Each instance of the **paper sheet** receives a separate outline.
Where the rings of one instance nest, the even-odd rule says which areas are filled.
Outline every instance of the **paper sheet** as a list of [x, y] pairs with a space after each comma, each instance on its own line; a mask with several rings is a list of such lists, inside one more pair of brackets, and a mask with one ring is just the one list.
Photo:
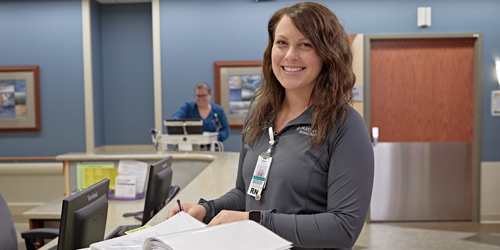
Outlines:
[[103, 168], [114, 168], [114, 164], [110, 163], [112, 164], [77, 164], [77, 189], [83, 189], [84, 187], [84, 181], [83, 168], [90, 168], [94, 167]]
[[156, 225], [127, 235], [104, 241], [89, 245], [92, 250], [142, 250], [144, 241], [148, 238], [168, 234], [187, 231], [206, 227], [206, 225], [184, 212], [180, 212], [166, 221]]
[[169, 250], [173, 249], [178, 250], [204, 249], [205, 250], [252, 250], [256, 249], [265, 250], [282, 250], [292, 248], [292, 243], [282, 238], [268, 229], [253, 221], [245, 220], [236, 222], [214, 226], [196, 230], [192, 230], [180, 233], [164, 235], [148, 239], [144, 244], [144, 250]]
[[115, 190], [115, 197], [134, 198], [136, 197], [136, 184], [137, 180], [136, 176], [131, 176], [119, 175], [116, 177]]
[[137, 183], [136, 189], [138, 193], [143, 193], [145, 189], [146, 175], [147, 177], [148, 169], [148, 163], [139, 161], [131, 160], [120, 160], [118, 166], [118, 173], [121, 175], [136, 176], [137, 178]]
[[118, 170], [115, 168], [97, 168], [94, 167], [90, 168], [83, 168], [83, 188], [86, 188], [106, 178], [110, 179], [109, 189], [115, 189], [115, 181], [116, 177], [118, 174]]

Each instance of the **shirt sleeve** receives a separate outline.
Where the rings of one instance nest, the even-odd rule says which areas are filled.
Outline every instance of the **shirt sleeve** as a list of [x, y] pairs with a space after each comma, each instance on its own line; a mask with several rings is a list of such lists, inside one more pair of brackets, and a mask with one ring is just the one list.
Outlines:
[[219, 129], [218, 141], [222, 141], [221, 142], [225, 140], [229, 137], [230, 127], [227, 118], [223, 109], [222, 109], [218, 112], [218, 115], [221, 126], [220, 131]]
[[222, 210], [245, 211], [245, 198], [246, 200], [245, 186], [242, 175], [242, 171], [243, 163], [246, 153], [247, 148], [244, 143], [244, 136], [242, 136], [242, 140], [240, 153], [239, 157], [238, 170], [236, 182], [236, 187], [232, 189], [228, 192], [219, 198], [211, 201], [206, 201], [202, 200], [199, 204], [206, 208], [206, 216], [203, 221], [203, 222], [208, 224], [211, 220], [214, 217]]
[[360, 115], [356, 113], [351, 119], [345, 121], [340, 130], [334, 131], [337, 135], [328, 145], [329, 160], [327, 194], [327, 211], [323, 213], [298, 215], [263, 212], [263, 225], [284, 238], [293, 242], [294, 246], [312, 248], [349, 248], [353, 246], [359, 236], [367, 215], [371, 197], [373, 181], [373, 168], [374, 164], [373, 151], [366, 126]]
[[183, 119], [188, 118], [189, 108], [190, 110], [189, 104], [186, 102], [172, 115], [171, 119]]

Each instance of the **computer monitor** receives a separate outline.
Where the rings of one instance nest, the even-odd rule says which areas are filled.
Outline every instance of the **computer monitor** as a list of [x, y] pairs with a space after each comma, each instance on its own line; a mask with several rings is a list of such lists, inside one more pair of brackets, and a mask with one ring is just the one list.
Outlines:
[[165, 203], [169, 196], [171, 185], [173, 172], [172, 171], [172, 155], [165, 158], [151, 165], [150, 165], [147, 189], [144, 208], [142, 220], [142, 225], [144, 225], [157, 213], [162, 209]]
[[194, 118], [192, 119], [168, 120], [163, 121], [165, 126], [166, 126], [168, 134], [173, 135], [179, 135], [198, 134], [202, 134], [203, 132], [203, 120]]
[[95, 242], [102, 241], [104, 238], [108, 208], [108, 203], [109, 179], [105, 179], [63, 200], [62, 209], [61, 221], [59, 233], [59, 237], [57, 250], [72, 250], [82, 248], [87, 248], [91, 244]]

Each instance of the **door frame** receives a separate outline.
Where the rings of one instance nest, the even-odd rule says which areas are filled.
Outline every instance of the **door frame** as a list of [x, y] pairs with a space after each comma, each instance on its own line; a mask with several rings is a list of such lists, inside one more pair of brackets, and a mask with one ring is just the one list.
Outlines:
[[370, 93], [371, 95], [370, 81], [371, 75], [370, 64], [371, 40], [420, 39], [467, 38], [475, 38], [474, 47], [474, 81], [473, 136], [472, 173], [472, 222], [476, 223], [480, 223], [480, 181], [481, 149], [481, 130], [482, 108], [482, 33], [476, 32], [474, 33], [444, 33], [422, 34], [399, 34], [365, 35], [364, 48], [365, 55], [364, 66], [364, 73], [365, 77], [364, 82], [364, 117], [366, 125], [371, 136], [371, 110], [370, 104], [371, 100]]

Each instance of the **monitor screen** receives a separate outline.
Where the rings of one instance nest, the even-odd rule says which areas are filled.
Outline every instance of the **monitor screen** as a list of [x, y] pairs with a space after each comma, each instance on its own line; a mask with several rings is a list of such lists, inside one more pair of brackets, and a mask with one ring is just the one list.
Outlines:
[[178, 134], [182, 135], [193, 134], [202, 134], [203, 132], [203, 120], [194, 118], [192, 119], [168, 120], [163, 121], [165, 126], [166, 126], [168, 134], [174, 135]]
[[165, 158], [151, 165], [150, 165], [147, 189], [144, 208], [142, 222], [142, 226], [146, 223], [157, 213], [162, 209], [165, 203], [169, 196], [172, 179], [173, 174], [171, 164], [172, 166], [172, 155]]
[[59, 231], [58, 250], [70, 250], [89, 247], [90, 244], [103, 240], [105, 231], [108, 208], [108, 203], [109, 179], [105, 179], [63, 200], [62, 209], [60, 229]]

